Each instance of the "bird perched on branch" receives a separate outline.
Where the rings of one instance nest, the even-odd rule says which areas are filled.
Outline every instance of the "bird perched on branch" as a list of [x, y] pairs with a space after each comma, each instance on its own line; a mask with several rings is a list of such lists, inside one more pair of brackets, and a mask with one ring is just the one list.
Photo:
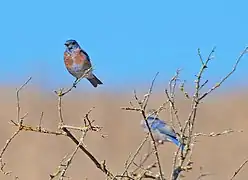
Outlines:
[[72, 75], [76, 78], [75, 82], [77, 82], [78, 79], [86, 77], [94, 87], [96, 87], [100, 84], [104, 84], [93, 74], [92, 69], [92, 67], [89, 56], [80, 46], [75, 40], [67, 40], [65, 43], [66, 48], [64, 54], [64, 62], [67, 69], [71, 75]]
[[[152, 133], [155, 140], [157, 142], [161, 144], [162, 144], [165, 142], [171, 142], [175, 144], [183, 150], [184, 146], [180, 141], [177, 136], [173, 128], [167, 124], [163, 121], [158, 118], [155, 110], [152, 109], [148, 111], [147, 121]], [[144, 131], [148, 133], [149, 131], [149, 130], [145, 121], [146, 120], [141, 120], [141, 126], [143, 127]]]

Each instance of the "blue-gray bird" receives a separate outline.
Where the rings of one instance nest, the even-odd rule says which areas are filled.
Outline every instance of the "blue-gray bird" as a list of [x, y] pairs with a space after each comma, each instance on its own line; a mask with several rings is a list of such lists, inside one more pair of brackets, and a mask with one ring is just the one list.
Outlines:
[[[154, 138], [156, 142], [162, 144], [165, 142], [171, 142], [175, 144], [179, 147], [179, 145], [182, 151], [184, 147], [184, 146], [177, 137], [177, 136], [173, 128], [167, 124], [163, 121], [158, 118], [154, 112], [154, 110], [149, 110], [149, 114], [147, 118], [148, 124], [150, 128]], [[141, 126], [143, 127], [144, 131], [148, 133], [149, 131], [146, 123], [145, 120], [141, 120]]]

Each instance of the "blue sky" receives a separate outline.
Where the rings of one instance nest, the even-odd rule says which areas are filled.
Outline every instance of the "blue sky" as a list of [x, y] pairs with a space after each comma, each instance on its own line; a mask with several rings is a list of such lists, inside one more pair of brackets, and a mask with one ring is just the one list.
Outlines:
[[[18, 1], [0, 1], [0, 16], [1, 24], [0, 33], [1, 41], [0, 46], [2, 67], [0, 73], [0, 84], [20, 83], [32, 75], [34, 84], [41, 86], [53, 88], [66, 85], [75, 79], [67, 72], [63, 63], [64, 42], [68, 39], [76, 39], [89, 54], [95, 67], [95, 73], [104, 83], [106, 87], [119, 87], [134, 86], [138, 84], [145, 84], [151, 81], [156, 72], [160, 72], [158, 81], [165, 84], [174, 73], [177, 68], [183, 68], [182, 77], [191, 82], [198, 70], [200, 63], [197, 53], [197, 48], [201, 48], [202, 53], [206, 57], [213, 47], [216, 46], [216, 59], [211, 63], [206, 77], [213, 83], [231, 69], [236, 58], [244, 47], [248, 45], [248, 34], [247, 11], [248, 1], [218, 1], [214, 0], [202, 1], [130, 0], [121, 1], [113, 0], [76, 0], [72, 1], [58, 0], [44, 0], [40, 1], [26, 0]], [[230, 79], [229, 83], [243, 84], [247, 85], [246, 75], [247, 77], [248, 56], [246, 56], [241, 63], [236, 74]], [[91, 86], [88, 82], [84, 81], [82, 86]]]

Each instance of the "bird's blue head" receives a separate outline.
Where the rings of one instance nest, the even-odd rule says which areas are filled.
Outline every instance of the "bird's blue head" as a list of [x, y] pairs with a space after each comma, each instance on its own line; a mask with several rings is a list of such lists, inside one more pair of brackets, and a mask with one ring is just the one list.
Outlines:
[[76, 40], [69, 39], [71, 40], [67, 40], [64, 45], [66, 46], [67, 50], [71, 51], [75, 49], [80, 48], [80, 47]]

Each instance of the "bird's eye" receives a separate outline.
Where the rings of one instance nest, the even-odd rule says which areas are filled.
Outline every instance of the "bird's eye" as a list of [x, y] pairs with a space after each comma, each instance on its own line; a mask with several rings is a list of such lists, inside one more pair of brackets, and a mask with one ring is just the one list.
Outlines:
[[77, 42], [72, 42], [72, 45], [75, 45], [76, 43]]

